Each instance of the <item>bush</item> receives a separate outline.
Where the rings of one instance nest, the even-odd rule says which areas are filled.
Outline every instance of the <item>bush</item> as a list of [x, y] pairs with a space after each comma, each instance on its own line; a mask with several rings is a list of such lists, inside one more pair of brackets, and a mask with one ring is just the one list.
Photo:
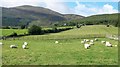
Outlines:
[[78, 24], [77, 23], [76, 27], [79, 28], [82, 26]]
[[38, 26], [34, 25], [32, 26], [28, 29], [28, 33], [31, 35], [37, 35], [42, 34], [42, 28]]
[[18, 33], [14, 32], [10, 35], [10, 37], [17, 36], [17, 34]]
[[107, 28], [108, 27], [111, 25], [107, 24]]
[[10, 29], [10, 27], [8, 26], [4, 27], [1, 28], [3, 29]]
[[27, 26], [23, 25], [22, 24], [21, 29], [25, 29], [26, 27]]

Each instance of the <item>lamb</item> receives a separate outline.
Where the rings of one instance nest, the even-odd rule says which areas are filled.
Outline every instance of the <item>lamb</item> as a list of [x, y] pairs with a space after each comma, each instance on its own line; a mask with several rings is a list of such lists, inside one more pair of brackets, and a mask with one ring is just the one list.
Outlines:
[[10, 45], [10, 48], [17, 48], [17, 45]]
[[101, 41], [101, 43], [105, 43], [107, 41]]
[[57, 44], [60, 42], [56, 41], [54, 42]]
[[90, 44], [84, 44], [84, 46], [87, 50], [90, 46]]
[[110, 47], [112, 47], [112, 44], [110, 42], [106, 42], [105, 46]]

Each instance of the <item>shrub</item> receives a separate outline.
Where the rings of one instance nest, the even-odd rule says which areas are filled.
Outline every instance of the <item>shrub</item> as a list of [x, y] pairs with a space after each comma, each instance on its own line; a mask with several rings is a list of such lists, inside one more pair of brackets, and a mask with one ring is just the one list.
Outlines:
[[107, 28], [108, 27], [111, 25], [107, 24]]
[[76, 27], [79, 28], [82, 26], [78, 24], [77, 23]]
[[10, 27], [8, 26], [4, 26], [6, 27], [2, 27], [2, 29], [10, 29]]
[[38, 26], [34, 25], [32, 26], [28, 29], [28, 33], [31, 35], [37, 35], [42, 34], [42, 28]]
[[26, 27], [27, 26], [23, 25], [22, 24], [21, 29], [25, 29]]
[[10, 35], [10, 37], [17, 36], [17, 34], [18, 33], [14, 32]]

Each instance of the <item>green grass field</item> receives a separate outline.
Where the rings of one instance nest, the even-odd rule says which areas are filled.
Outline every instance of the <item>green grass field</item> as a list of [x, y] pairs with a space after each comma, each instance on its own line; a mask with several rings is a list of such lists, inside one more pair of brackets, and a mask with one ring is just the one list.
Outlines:
[[[99, 65], [116, 65], [118, 62], [118, 47], [106, 47], [105, 45], [101, 44], [101, 40], [109, 41], [113, 44], [111, 45], [118, 45], [118, 41], [114, 40], [111, 40], [107, 38], [105, 38], [105, 35], [110, 34], [118, 34], [118, 28], [114, 27], [110, 27], [108, 28], [102, 25], [97, 25], [93, 26], [86, 26], [82, 27], [79, 29], [76, 28], [71, 30], [65, 31], [58, 33], [54, 33], [43, 35], [34, 35], [17, 38], [14, 41], [12, 38], [5, 40], [3, 40], [3, 44], [4, 42], [2, 53], [3, 51], [2, 60], [3, 65], [59, 65], [94, 65], [92, 64]], [[97, 39], [99, 40], [94, 42], [95, 45], [93, 45], [89, 48], [91, 49], [85, 49], [83, 44], [81, 44], [81, 40], [83, 40], [83, 38], [94, 39], [94, 37], [100, 37]], [[22, 49], [22, 45], [24, 41], [28, 42], [28, 49]], [[18, 48], [14, 49], [9, 48], [10, 44], [11, 46], [13, 44], [17, 44], [18, 46]], [[58, 41], [60, 42], [57, 44], [55, 44], [56, 39]]]
[[14, 32], [16, 32], [18, 35], [21, 34], [27, 33], [27, 29], [0, 29], [0, 32], [3, 34], [0, 36], [6, 36], [10, 35]]

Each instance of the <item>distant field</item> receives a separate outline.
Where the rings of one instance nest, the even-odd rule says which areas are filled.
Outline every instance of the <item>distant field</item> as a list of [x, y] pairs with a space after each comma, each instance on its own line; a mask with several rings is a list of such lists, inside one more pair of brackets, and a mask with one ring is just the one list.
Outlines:
[[[10, 35], [14, 32], [16, 32], [18, 35], [26, 33], [27, 34], [28, 33], [28, 29], [0, 29], [0, 36], [6, 36]], [[51, 29], [53, 28], [42, 28], [44, 30]], [[69, 28], [70, 26], [66, 27], [57, 27], [60, 28]]]
[[[110, 34], [118, 34], [118, 28], [116, 27], [111, 27], [107, 28], [106, 26], [102, 25], [96, 25], [92, 26], [85, 26], [78, 29], [76, 28], [71, 30], [65, 31], [58, 33], [52, 33], [44, 35], [36, 35], [26, 36], [18, 38], [14, 39], [16, 40], [11, 39], [3, 40], [4, 45], [3, 46], [3, 65], [59, 65], [57, 64], [62, 65], [117, 65], [118, 61], [118, 47], [107, 47], [100, 42], [103, 40], [108, 41], [112, 43], [112, 45], [118, 45], [118, 41], [114, 40], [111, 40], [107, 38], [105, 38], [105, 35]], [[83, 40], [82, 38], [94, 39], [94, 37], [98, 37], [98, 41], [95, 41], [94, 44], [96, 45], [93, 45], [89, 48], [91, 49], [85, 49], [83, 45], [82, 43], [81, 45], [81, 40]], [[28, 49], [22, 49], [22, 45], [24, 41], [28, 42]], [[9, 46], [12, 44], [17, 44], [18, 46], [18, 48], [14, 49], [9, 48]], [[57, 44], [55, 44], [55, 41], [59, 41], [59, 43]]]
[[15, 32], [19, 35], [20, 34], [28, 33], [27, 30], [28, 29], [0, 29], [0, 32], [2, 32], [2, 36], [6, 36], [10, 35], [14, 32]]
[[78, 38], [88, 38], [101, 37], [105, 37], [105, 36], [110, 34], [111, 35], [118, 35], [118, 28], [116, 27], [110, 26], [112, 27], [107, 27], [104, 25], [95, 25], [91, 26], [84, 26], [78, 29], [79, 28], [76, 28], [71, 30], [65, 31], [58, 33], [53, 34], [41, 35], [33, 35], [24, 37], [22, 38], [29, 39], [32, 37], [38, 39], [36, 38], [41, 39], [63, 39]]

